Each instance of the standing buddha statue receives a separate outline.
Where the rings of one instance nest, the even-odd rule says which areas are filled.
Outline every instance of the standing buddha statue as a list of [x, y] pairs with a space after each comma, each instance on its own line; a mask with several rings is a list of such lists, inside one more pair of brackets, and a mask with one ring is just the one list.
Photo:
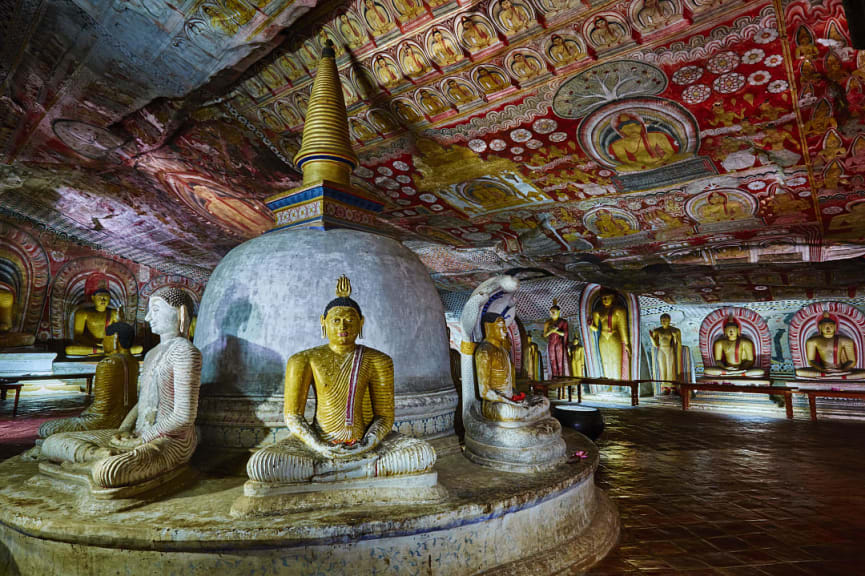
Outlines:
[[543, 381], [542, 356], [538, 344], [533, 342], [531, 334], [527, 334], [527, 341], [525, 357], [525, 370], [527, 378], [534, 381]]
[[575, 335], [569, 351], [570, 355], [571, 375], [574, 377], [583, 377], [585, 374], [585, 350], [578, 337]]
[[657, 371], [656, 378], [662, 381], [662, 389], [664, 394], [669, 395], [672, 389], [677, 389], [668, 381], [676, 381], [680, 379], [679, 368], [679, 362], [682, 352], [681, 331], [671, 325], [671, 316], [665, 313], [660, 316], [661, 326], [649, 331], [650, 338], [655, 349]]
[[561, 317], [561, 310], [558, 306], [555, 298], [550, 309], [550, 318], [545, 322], [543, 334], [547, 341], [547, 350], [552, 378], [566, 376], [570, 376], [570, 370], [567, 347], [567, 341], [569, 329], [567, 321]]
[[630, 350], [627, 309], [615, 302], [616, 293], [611, 290], [604, 289], [600, 295], [601, 305], [593, 312], [590, 327], [593, 332], [598, 333], [598, 345], [604, 377], [614, 379], [629, 378], [629, 368]]

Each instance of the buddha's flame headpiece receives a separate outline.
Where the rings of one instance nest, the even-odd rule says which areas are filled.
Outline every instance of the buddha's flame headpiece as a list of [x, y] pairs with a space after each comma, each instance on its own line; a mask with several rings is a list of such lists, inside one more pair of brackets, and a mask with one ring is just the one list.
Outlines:
[[557, 303], [557, 299], [555, 298], [554, 297], [553, 301], [550, 311], [556, 310], [560, 310], [560, 309]]
[[818, 317], [817, 322], [818, 325], [825, 323], [830, 322], [836, 325], [838, 324], [838, 318], [834, 315], [827, 311], [824, 311], [821, 316]]
[[362, 316], [361, 308], [357, 302], [350, 298], [352, 290], [349, 278], [345, 275], [341, 275], [336, 284], [336, 298], [330, 301], [325, 308], [324, 315], [326, 317], [331, 308], [338, 307], [348, 307], [353, 308], [357, 312], [359, 316]]
[[726, 318], [724, 325], [724, 329], [725, 328], [729, 326], [734, 326], [741, 330], [741, 326], [740, 322], [733, 316], [731, 315]]

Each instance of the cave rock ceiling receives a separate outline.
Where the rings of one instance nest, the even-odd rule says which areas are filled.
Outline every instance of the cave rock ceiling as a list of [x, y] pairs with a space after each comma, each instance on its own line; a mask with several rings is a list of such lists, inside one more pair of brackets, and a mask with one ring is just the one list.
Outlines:
[[0, 201], [5, 212], [33, 220], [145, 264], [204, 277], [230, 248], [270, 227], [263, 199], [300, 183], [292, 158], [299, 148], [306, 107], [323, 42], [334, 41], [353, 142], [361, 162], [354, 174], [355, 185], [385, 203], [380, 226], [417, 252], [442, 288], [463, 289], [495, 273], [516, 269], [585, 281], [599, 281], [673, 301], [721, 301], [799, 297], [860, 286], [865, 224], [865, 54], [852, 49], [841, 1], [592, 0], [368, 0], [322, 3], [275, 0], [189, 0], [172, 4], [154, 0], [11, 0], [3, 13], [0, 112]]

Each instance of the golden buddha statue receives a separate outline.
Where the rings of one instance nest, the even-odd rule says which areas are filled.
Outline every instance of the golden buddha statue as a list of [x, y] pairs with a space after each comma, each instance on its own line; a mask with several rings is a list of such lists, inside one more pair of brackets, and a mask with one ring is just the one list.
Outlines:
[[[105, 335], [105, 330], [107, 326], [120, 320], [119, 310], [109, 307], [111, 295], [107, 288], [99, 287], [90, 296], [93, 306], [79, 309], [74, 313], [73, 328], [73, 344], [65, 347], [65, 354], [75, 356], [100, 356], [104, 354], [102, 346]], [[131, 354], [140, 354], [144, 349], [140, 346], [135, 346], [131, 348]]]
[[818, 333], [806, 339], [805, 350], [808, 367], [796, 368], [795, 372], [797, 377], [810, 379], [817, 378], [855, 380], [865, 380], [865, 370], [855, 368], [857, 363], [857, 356], [855, 344], [851, 338], [838, 334], [838, 319], [828, 312], [824, 312], [818, 323]]
[[[260, 484], [273, 485], [337, 481], [424, 473], [431, 470], [437, 457], [429, 443], [393, 432], [394, 416], [394, 389], [393, 364], [390, 357], [380, 351], [355, 343], [362, 333], [364, 319], [359, 304], [350, 298], [351, 288], [349, 279], [343, 276], [337, 282], [337, 298], [328, 303], [319, 321], [329, 343], [291, 355], [287, 363], [285, 381], [284, 419], [291, 437], [257, 451], [248, 461], [247, 472], [251, 480], [247, 485], [247, 493], [256, 491]], [[311, 425], [303, 416], [311, 385], [315, 391], [316, 404], [314, 421]]]
[[57, 433], [119, 428], [129, 411], [138, 402], [138, 386], [139, 362], [130, 352], [135, 332], [131, 325], [117, 321], [106, 328], [103, 349], [106, 355], [97, 365], [93, 382], [93, 400], [89, 407], [79, 416], [46, 421], [39, 429], [39, 438], [45, 438]]
[[604, 377], [614, 379], [628, 378], [630, 376], [628, 366], [630, 355], [630, 348], [627, 310], [615, 301], [616, 293], [606, 289], [600, 293], [601, 304], [593, 313], [590, 328], [593, 332], [599, 333], [598, 340], [598, 345]]
[[486, 313], [482, 318], [484, 330], [484, 340], [476, 348], [474, 354], [481, 408], [480, 412], [484, 418], [494, 421], [514, 421], [533, 420], [548, 415], [549, 400], [541, 396], [515, 395], [515, 371], [507, 345], [508, 337], [505, 319], [498, 314]]
[[48, 475], [64, 477], [69, 473], [87, 475], [91, 489], [101, 490], [110, 497], [121, 498], [143, 484], [153, 487], [173, 480], [192, 456], [198, 442], [195, 424], [200, 384], [201, 354], [187, 338], [193, 304], [192, 300], [182, 288], [170, 286], [150, 298], [145, 319], [150, 323], [152, 332], [160, 337], [160, 343], [145, 356], [142, 372], [139, 400], [124, 418], [119, 428], [57, 433], [47, 437], [41, 448], [42, 457], [48, 461], [40, 464], [40, 470]]
[[[650, 330], [649, 334], [652, 344], [655, 349], [657, 370], [656, 379], [666, 381], [676, 381], [680, 379], [679, 368], [679, 358], [681, 358], [682, 346], [681, 331], [671, 325], [671, 316], [665, 313], [660, 316], [660, 327]], [[662, 389], [664, 394], [670, 394], [672, 386], [669, 382], [662, 382]]]
[[13, 293], [3, 287], [0, 287], [0, 333], [8, 332], [12, 329], [15, 298]]
[[570, 359], [571, 375], [574, 377], [585, 377], [585, 350], [576, 334], [569, 349]]
[[540, 350], [537, 344], [533, 342], [530, 332], [527, 336], [527, 341], [525, 355], [525, 372], [528, 379], [535, 381], [543, 381], [542, 362], [542, 358]]
[[754, 368], [755, 358], [755, 347], [751, 340], [741, 335], [741, 330], [738, 321], [731, 316], [726, 321], [724, 325], [724, 337], [717, 340], [713, 345], [713, 358], [716, 366], [708, 366], [704, 368], [704, 374], [708, 376], [734, 376], [756, 378], [765, 376], [765, 370], [758, 368]]

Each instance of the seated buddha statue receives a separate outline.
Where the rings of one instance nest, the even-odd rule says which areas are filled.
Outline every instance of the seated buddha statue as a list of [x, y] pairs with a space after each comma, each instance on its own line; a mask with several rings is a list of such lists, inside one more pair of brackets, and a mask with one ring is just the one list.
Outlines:
[[855, 368], [857, 361], [855, 343], [851, 338], [838, 334], [838, 320], [828, 312], [824, 312], [818, 323], [818, 333], [806, 339], [805, 349], [808, 367], [799, 368], [795, 370], [797, 378], [818, 378], [856, 380], [865, 380], [865, 370]]
[[[65, 351], [67, 355], [76, 356], [100, 356], [105, 353], [102, 347], [106, 327], [111, 324], [120, 320], [119, 310], [109, 307], [111, 295], [107, 288], [102, 287], [94, 291], [91, 295], [92, 307], [81, 308], [75, 312], [73, 320], [73, 344], [66, 347]], [[135, 346], [130, 349], [132, 354], [140, 354], [144, 349], [140, 346]]]
[[[41, 440], [57, 433], [107, 429], [118, 429], [131, 408], [137, 403], [138, 389], [139, 361], [129, 351], [134, 335], [134, 329], [127, 323], [117, 322], [108, 326], [102, 346], [107, 356], [97, 364], [93, 382], [93, 402], [79, 416], [50, 420], [40, 426], [38, 435]], [[41, 453], [41, 442], [37, 442], [37, 446], [26, 454], [35, 459]]]
[[15, 308], [16, 300], [15, 293], [0, 283], [0, 348], [7, 347], [29, 346], [33, 344], [35, 340], [35, 335], [13, 331], [15, 324]]
[[[323, 483], [319, 490], [328, 490], [327, 483], [383, 477], [416, 475], [431, 471], [437, 455], [431, 445], [421, 440], [400, 435], [392, 430], [394, 422], [394, 376], [392, 359], [381, 351], [355, 343], [362, 333], [364, 319], [359, 304], [350, 298], [351, 288], [349, 279], [343, 276], [337, 282], [337, 297], [327, 304], [320, 320], [328, 344], [294, 353], [287, 362], [284, 393], [284, 418], [290, 437], [261, 449], [248, 460], [247, 471], [250, 480], [245, 487], [245, 495], [252, 496], [292, 492], [294, 487], [305, 486], [297, 491], [308, 492], [310, 483]], [[311, 424], [303, 417], [310, 386], [315, 389], [315, 418]]]
[[189, 295], [180, 288], [170, 287], [150, 299], [145, 320], [149, 322], [153, 333], [159, 335], [160, 343], [145, 355], [138, 401], [117, 429], [109, 429], [59, 433], [49, 436], [42, 445], [43, 462], [39, 469], [49, 475], [59, 475], [57, 468], [73, 473], [87, 474], [92, 489], [118, 489], [145, 484], [155, 486], [173, 478], [191, 458], [198, 441], [195, 425], [200, 384], [201, 354], [186, 337], [193, 304]]
[[706, 366], [703, 373], [708, 376], [726, 376], [756, 378], [765, 377], [765, 370], [758, 368], [754, 368], [755, 358], [755, 347], [751, 340], [741, 335], [739, 323], [733, 317], [729, 317], [724, 324], [724, 337], [718, 339], [713, 346], [713, 358], [716, 366]]
[[482, 318], [484, 329], [484, 340], [475, 348], [474, 357], [477, 374], [481, 413], [485, 418], [495, 421], [518, 421], [535, 420], [549, 414], [549, 400], [541, 396], [528, 396], [514, 393], [515, 369], [509, 353], [507, 343], [508, 335], [505, 319], [497, 314], [487, 313]]

